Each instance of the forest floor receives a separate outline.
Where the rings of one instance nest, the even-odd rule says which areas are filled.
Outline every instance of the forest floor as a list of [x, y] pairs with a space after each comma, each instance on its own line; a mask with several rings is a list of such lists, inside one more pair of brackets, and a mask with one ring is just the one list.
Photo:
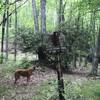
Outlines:
[[[31, 77], [30, 82], [28, 83], [26, 82], [26, 78], [21, 78], [15, 86], [14, 83], [14, 71], [11, 71], [11, 69], [7, 68], [6, 67], [1, 65], [0, 68], [0, 100], [50, 100], [48, 99], [47, 99], [50, 94], [48, 96], [47, 92], [50, 91], [50, 93], [55, 93], [53, 92], [57, 89], [54, 88], [50, 90], [52, 91], [48, 90], [51, 88], [51, 84], [52, 85], [57, 88], [57, 78], [56, 71], [53, 70], [48, 68], [47, 69], [46, 67], [44, 72], [39, 70], [35, 70], [32, 76]], [[84, 73], [87, 71], [79, 70], [78, 72], [76, 71], [72, 74], [68, 74], [64, 73], [64, 82], [66, 79], [68, 83], [68, 81], [74, 82], [76, 81], [81, 82], [79, 83], [89, 80], [86, 77], [87, 73]]]

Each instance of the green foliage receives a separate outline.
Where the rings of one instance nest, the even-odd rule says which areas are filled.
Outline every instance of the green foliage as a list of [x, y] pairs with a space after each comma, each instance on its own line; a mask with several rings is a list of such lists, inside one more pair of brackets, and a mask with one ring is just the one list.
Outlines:
[[[86, 83], [82, 86], [81, 87], [81, 93], [83, 97], [88, 99], [89, 100], [99, 100], [100, 96], [100, 86], [98, 81], [97, 83], [93, 81], [90, 81]], [[97, 91], [97, 95], [96, 93]]]
[[[55, 100], [50, 98], [54, 98], [54, 95], [58, 96], [57, 95], [57, 80], [53, 80], [49, 82], [50, 83], [46, 82], [44, 83], [39, 86], [37, 90], [38, 91], [38, 95], [34, 96], [33, 99], [36, 100]], [[57, 98], [55, 99], [57, 100]]]
[[[34, 21], [33, 15], [32, 11], [33, 13], [32, 6], [32, 0], [28, 0], [23, 6], [18, 9], [18, 13], [19, 19], [18, 17], [19, 21], [19, 26], [21, 27], [25, 26], [24, 27], [30, 28], [34, 28], [34, 23], [33, 25]], [[21, 4], [21, 2], [18, 3]], [[23, 1], [25, 0], [21, 0]]]
[[32, 30], [31, 28], [19, 28], [18, 31], [18, 44], [21, 51], [26, 52], [34, 52], [34, 51], [39, 43], [40, 43], [41, 37], [40, 39], [40, 34], [35, 34]]
[[78, 5], [80, 9], [89, 10], [94, 11], [92, 10], [97, 10], [100, 6], [100, 1], [98, 0], [81, 0], [78, 4]]
[[15, 70], [16, 66], [15, 62], [6, 62], [3, 66], [2, 72], [3, 76], [8, 78], [12, 72], [13, 73]]
[[[77, 100], [99, 100], [100, 96], [100, 86], [98, 81], [85, 81], [83, 82], [82, 80], [80, 81], [81, 80], [74, 82], [69, 81], [65, 81], [65, 91], [64, 95], [66, 100], [74, 100], [72, 99]], [[40, 92], [39, 91], [39, 96], [37, 95], [33, 97], [35, 100], [40, 100], [38, 99], [43, 100], [59, 100], [58, 97], [57, 85], [57, 81], [52, 81], [48, 84], [46, 83], [40, 86], [38, 89]]]
[[5, 94], [5, 93], [7, 89], [7, 87], [6, 86], [2, 84], [1, 86], [0, 84], [0, 96]]
[[79, 27], [78, 23], [80, 23], [78, 19], [79, 16], [77, 14], [76, 18], [76, 22], [75, 20], [73, 24], [73, 20], [70, 20], [70, 24], [69, 25], [69, 21], [65, 21], [67, 22], [61, 24], [58, 26], [58, 30], [61, 29], [63, 34], [65, 35], [66, 42], [68, 53], [69, 54], [65, 55], [65, 61], [66, 65], [68, 65], [72, 62], [74, 54], [75, 55], [78, 57], [81, 53], [81, 56], [87, 56], [87, 54], [89, 54], [91, 46], [91, 44], [90, 44], [92, 40], [91, 38], [91, 34], [89, 33], [87, 28], [83, 27], [85, 28], [81, 28], [81, 24]]
[[93, 90], [93, 92], [97, 100], [99, 100], [100, 98], [100, 84], [96, 84], [95, 86], [95, 90]]
[[28, 60], [26, 57], [22, 59], [18, 65], [17, 63], [17, 67], [20, 68], [26, 68], [31, 67], [34, 62], [35, 61], [32, 61]]

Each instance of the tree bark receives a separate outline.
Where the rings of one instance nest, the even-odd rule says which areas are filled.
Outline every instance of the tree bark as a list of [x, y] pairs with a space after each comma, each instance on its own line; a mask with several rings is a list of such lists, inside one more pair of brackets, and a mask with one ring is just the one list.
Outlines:
[[84, 61], [84, 67], [88, 68], [87, 67], [87, 63], [88, 65], [87, 58], [85, 56]]
[[[98, 36], [97, 38], [97, 42], [94, 36], [92, 37], [93, 39], [93, 43], [91, 44], [93, 44], [91, 48], [92, 48], [92, 60], [93, 58], [92, 62], [92, 66], [91, 70], [90, 75], [96, 75], [97, 73], [98, 64], [98, 60], [97, 56], [98, 52], [97, 53], [98, 49], [97, 51], [98, 47]], [[95, 31], [95, 11], [92, 11], [91, 16], [91, 23], [90, 21], [91, 27], [91, 33], [93, 33], [94, 35]], [[99, 34], [98, 35], [99, 37]], [[96, 42], [95, 43], [95, 41], [96, 41]]]
[[3, 16], [3, 17], [2, 30], [2, 34], [1, 47], [1, 61], [0, 62], [2, 65], [3, 61], [3, 56], [4, 44], [4, 39], [5, 31], [5, 27], [6, 21], [4, 20], [6, 15], [6, 11], [5, 9]]
[[63, 0], [60, 0], [59, 3], [59, 8], [58, 21], [59, 25], [60, 24], [65, 21], [64, 12], [65, 7], [66, 3], [64, 4], [63, 5]]
[[41, 0], [41, 31], [42, 33], [46, 33], [46, 0]]
[[73, 67], [76, 68], [76, 56], [74, 52], [73, 57]]
[[79, 55], [79, 67], [81, 67], [82, 62], [82, 58], [80, 54]]
[[38, 13], [36, 5], [36, 1], [34, 0], [32, 0], [32, 6], [33, 10], [34, 22], [34, 32], [37, 33], [39, 32], [39, 28], [38, 19]]
[[[6, 33], [6, 62], [8, 59], [8, 44], [9, 32], [9, 6], [7, 8], [7, 20]], [[10, 0], [5, 0], [7, 1], [7, 5], [9, 5], [9, 1]]]
[[98, 69], [98, 58], [100, 49], [99, 44], [100, 46], [100, 27], [99, 30], [96, 42], [95, 51], [94, 52], [93, 63], [91, 71], [91, 73], [89, 74], [93, 75], [97, 75]]
[[17, 4], [15, 2], [15, 31], [14, 44], [14, 61], [16, 61], [17, 49]]

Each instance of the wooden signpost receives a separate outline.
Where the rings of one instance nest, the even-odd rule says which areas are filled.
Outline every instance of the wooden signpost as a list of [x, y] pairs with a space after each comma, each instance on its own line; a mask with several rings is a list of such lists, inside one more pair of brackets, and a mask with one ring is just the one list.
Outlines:
[[65, 52], [66, 50], [66, 46], [65, 48], [62, 44], [64, 43], [60, 43], [65, 41], [63, 37], [62, 39], [60, 36], [60, 33], [58, 32], [54, 32], [52, 36], [51, 37], [52, 47], [51, 48], [47, 48], [47, 50], [50, 54], [54, 54], [56, 56], [55, 61], [56, 59], [56, 68], [57, 72], [58, 84], [59, 100], [65, 100], [64, 95], [64, 87], [63, 74], [62, 69], [61, 66], [62, 68], [61, 62], [61, 58], [62, 60], [61, 55], [61, 54]]

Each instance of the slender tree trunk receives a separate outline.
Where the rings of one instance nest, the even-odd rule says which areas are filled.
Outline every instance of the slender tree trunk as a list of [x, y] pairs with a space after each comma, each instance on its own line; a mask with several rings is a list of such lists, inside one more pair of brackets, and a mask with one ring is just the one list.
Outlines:
[[100, 49], [99, 44], [100, 46], [100, 27], [99, 30], [96, 42], [95, 50], [94, 55], [92, 68], [91, 73], [93, 75], [97, 75], [98, 69], [98, 58]]
[[62, 3], [63, 4], [62, 9], [62, 22], [66, 21], [65, 20], [64, 11], [65, 11], [66, 3], [66, 1], [64, 4]]
[[9, 27], [11, 27], [12, 19], [11, 15], [10, 17], [9, 15]]
[[39, 28], [38, 19], [38, 13], [36, 5], [36, 1], [34, 0], [32, 0], [32, 5], [34, 18], [34, 32], [37, 33], [39, 32]]
[[3, 17], [2, 30], [2, 34], [1, 47], [1, 62], [0, 63], [3, 63], [3, 56], [4, 44], [4, 39], [5, 31], [5, 27], [6, 21], [4, 20], [6, 15], [6, 11], [5, 9], [3, 16]]
[[82, 62], [82, 58], [80, 54], [79, 55], [79, 67], [81, 67]]
[[73, 67], [76, 68], [76, 56], [77, 55], [73, 54]]
[[88, 68], [87, 67], [87, 63], [88, 65], [87, 58], [85, 56], [84, 61], [84, 67]]
[[[6, 62], [8, 59], [8, 44], [9, 32], [8, 34], [9, 30], [9, 7], [7, 7], [7, 22], [6, 35]], [[7, 5], [9, 6], [9, 0], [5, 0], [7, 1]]]
[[64, 11], [65, 5], [63, 5], [63, 0], [60, 0], [59, 3], [59, 8], [58, 21], [59, 25], [60, 24], [65, 21], [64, 15]]
[[[93, 37], [93, 43], [91, 44], [93, 44], [91, 48], [92, 48], [92, 60], [93, 58], [92, 63], [92, 68], [90, 74], [92, 75], [96, 75], [97, 73], [96, 69], [98, 68], [96, 68], [98, 65], [97, 52], [97, 42], [94, 35], [95, 31], [95, 13], [96, 12], [92, 11], [91, 16], [91, 23], [90, 21], [91, 27], [91, 32], [93, 35], [92, 39]], [[96, 42], [95, 43], [95, 41], [96, 41]]]
[[46, 0], [41, 0], [41, 31], [42, 33], [46, 33]]
[[66, 1], [63, 5], [64, 0], [59, 0], [59, 5], [58, 18], [58, 23], [59, 25], [65, 21], [64, 10], [65, 12]]
[[17, 3], [15, 3], [15, 31], [14, 44], [14, 61], [16, 61], [17, 49]]
[[79, 33], [80, 25], [79, 21], [80, 23], [80, 12], [78, 12], [77, 22], [76, 23], [77, 29], [77, 33]]

